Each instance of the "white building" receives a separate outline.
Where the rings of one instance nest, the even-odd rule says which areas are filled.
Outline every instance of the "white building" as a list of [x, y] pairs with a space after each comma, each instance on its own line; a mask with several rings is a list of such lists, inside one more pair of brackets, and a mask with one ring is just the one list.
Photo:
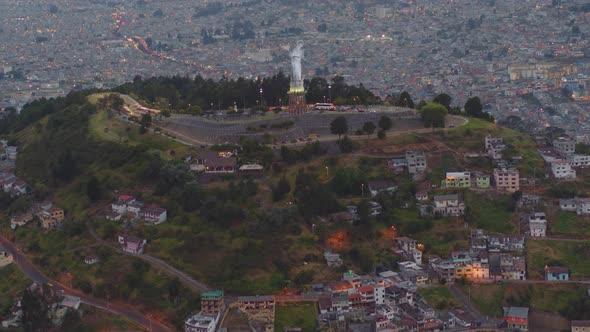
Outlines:
[[567, 138], [561, 137], [553, 141], [553, 145], [556, 150], [563, 155], [570, 155], [575, 153], [575, 145], [576, 145], [575, 141]]
[[215, 315], [207, 315], [200, 312], [188, 318], [185, 322], [184, 331], [187, 332], [214, 332], [216, 328], [219, 318], [219, 314]]
[[551, 169], [553, 176], [557, 179], [575, 179], [576, 177], [576, 171], [571, 167], [570, 163], [564, 160], [555, 160], [555, 161], [551, 163]]
[[427, 166], [426, 159], [424, 152], [420, 151], [406, 151], [406, 157], [408, 170], [411, 175], [424, 172]]
[[561, 211], [575, 211], [577, 215], [585, 215], [590, 214], [590, 198], [574, 198], [572, 199], [560, 199], [559, 203]]
[[574, 199], [560, 199], [559, 201], [560, 209], [563, 211], [576, 211], [576, 200]]
[[584, 198], [579, 198], [575, 200], [576, 206], [576, 214], [579, 215], [585, 215], [590, 214], [590, 199]]
[[464, 214], [465, 207], [464, 203], [460, 200], [459, 195], [455, 194], [451, 194], [449, 195], [444, 195], [434, 196], [434, 202], [433, 211], [435, 214], [439, 214], [444, 217], [449, 216], [456, 216]]
[[529, 215], [529, 221], [530, 237], [545, 237], [546, 235], [547, 221], [545, 213], [541, 212], [537, 212]]
[[502, 158], [502, 152], [505, 148], [506, 147], [504, 143], [503, 142], [503, 138], [501, 137], [494, 137], [488, 134], [485, 138], [485, 148], [487, 152], [489, 157], [492, 159], [497, 160]]
[[569, 162], [572, 167], [579, 167], [590, 166], [590, 155], [572, 154], [567, 157], [568, 162]]
[[0, 267], [3, 267], [12, 263], [13, 261], [13, 255], [2, 247], [0, 247]]

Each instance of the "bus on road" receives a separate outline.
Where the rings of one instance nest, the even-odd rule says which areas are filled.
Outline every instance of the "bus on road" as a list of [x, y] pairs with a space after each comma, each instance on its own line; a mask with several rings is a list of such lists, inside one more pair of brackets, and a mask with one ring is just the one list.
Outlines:
[[332, 103], [316, 103], [313, 108], [314, 110], [325, 111], [336, 111], [336, 108], [334, 104]]

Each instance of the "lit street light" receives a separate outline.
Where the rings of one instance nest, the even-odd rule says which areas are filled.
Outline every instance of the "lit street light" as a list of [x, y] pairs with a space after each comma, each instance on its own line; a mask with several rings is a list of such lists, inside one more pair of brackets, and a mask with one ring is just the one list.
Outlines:
[[262, 107], [263, 102], [262, 98], [263, 90], [261, 87], [259, 91], [260, 93], [260, 104]]
[[364, 183], [361, 183], [362, 197], [364, 197]]
[[331, 88], [333, 86], [329, 85], [328, 84], [329, 96], [329, 102], [331, 103], [332, 101]]
[[329, 170], [328, 166], [325, 167], [326, 171], [326, 177], [329, 178]]

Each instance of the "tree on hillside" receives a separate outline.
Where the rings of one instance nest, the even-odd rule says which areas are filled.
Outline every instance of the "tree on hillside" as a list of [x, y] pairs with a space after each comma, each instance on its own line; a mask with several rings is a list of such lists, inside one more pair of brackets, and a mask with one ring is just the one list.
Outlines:
[[341, 152], [344, 153], [351, 153], [354, 149], [354, 144], [350, 138], [347, 137], [349, 136], [344, 136], [344, 138], [338, 142], [340, 149]]
[[451, 96], [445, 93], [441, 93], [434, 97], [433, 102], [438, 103], [446, 107], [449, 112], [450, 112], [451, 108], [451, 104], [452, 98]]
[[368, 121], [363, 124], [363, 131], [368, 137], [372, 134], [373, 134], [376, 128], [375, 124], [372, 122]]
[[436, 103], [427, 103], [420, 109], [420, 113], [425, 127], [433, 127], [431, 128], [439, 127], [441, 128], [445, 126], [445, 117], [447, 114], [447, 109], [443, 105]]
[[340, 141], [340, 139], [341, 135], [345, 134], [348, 130], [348, 124], [346, 118], [343, 116], [339, 116], [331, 122], [330, 126], [330, 130], [332, 134], [338, 135]]
[[48, 312], [51, 301], [50, 289], [36, 290], [25, 289], [21, 302], [22, 310], [23, 314], [22, 319], [23, 328], [27, 332], [45, 331], [50, 327], [51, 323], [48, 316]]
[[87, 185], [86, 186], [87, 195], [90, 201], [92, 202], [96, 202], [101, 196], [101, 189], [100, 184], [97, 178], [93, 175], [92, 175], [88, 181]]
[[464, 107], [466, 114], [473, 117], [481, 118], [483, 114], [483, 106], [479, 97], [475, 96], [477, 97], [472, 97], [467, 100]]
[[275, 187], [272, 188], [272, 193], [273, 201], [276, 202], [282, 200], [285, 196], [287, 194], [291, 191], [291, 187], [288, 181], [285, 176], [283, 176]]
[[151, 115], [147, 114], [143, 114], [145, 115], [142, 115], [140, 122], [141, 125], [146, 127], [150, 126], [152, 122], [152, 118]]
[[83, 331], [84, 327], [81, 320], [79, 312], [76, 310], [69, 308], [66, 312], [63, 319], [62, 324], [60, 331], [67, 332], [72, 332]]
[[388, 116], [384, 115], [382, 116], [381, 116], [378, 122], [378, 126], [384, 131], [390, 130], [393, 125], [392, 119]]
[[403, 107], [414, 108], [414, 103], [410, 95], [407, 91], [403, 91], [400, 95], [396, 102], [395, 106]]

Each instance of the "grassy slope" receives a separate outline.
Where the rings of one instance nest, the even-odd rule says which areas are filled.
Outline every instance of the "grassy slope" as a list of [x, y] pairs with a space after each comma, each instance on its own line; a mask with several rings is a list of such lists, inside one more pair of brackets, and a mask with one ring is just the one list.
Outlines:
[[487, 230], [498, 233], [508, 234], [513, 233], [515, 229], [511, 222], [512, 216], [512, 212], [509, 211], [509, 206], [511, 198], [509, 195], [503, 195], [492, 199], [481, 194], [471, 191], [465, 191], [464, 197], [466, 206], [470, 208], [473, 212], [475, 221], [478, 227]]
[[565, 234], [586, 235], [590, 234], [590, 220], [586, 217], [582, 217], [576, 216], [575, 212], [559, 211], [553, 220], [549, 219], [549, 227], [550, 231], [554, 233]]
[[14, 298], [28, 286], [31, 282], [18, 268], [15, 264], [11, 264], [0, 269], [0, 317], [10, 309], [13, 303]]
[[275, 315], [275, 331], [282, 331], [287, 327], [301, 327], [303, 332], [312, 332], [316, 330], [318, 310], [316, 302], [304, 302], [302, 303], [293, 303], [277, 305]]
[[421, 296], [427, 301], [427, 303], [437, 310], [452, 309], [458, 307], [458, 305], [450, 291], [447, 287], [443, 286], [434, 286], [432, 287], [420, 288], [418, 291]]
[[89, 130], [90, 136], [96, 139], [131, 145], [131, 146], [143, 144], [155, 149], [166, 152], [174, 149], [178, 149], [185, 146], [181, 143], [161, 135], [149, 132], [142, 135], [139, 132], [139, 126], [122, 120], [115, 116], [109, 119], [107, 111], [99, 111], [90, 117]]
[[559, 262], [570, 269], [573, 278], [584, 278], [590, 276], [590, 266], [587, 262], [587, 258], [590, 252], [590, 241], [563, 241], [541, 240], [533, 240], [531, 239], [526, 241], [527, 253], [527, 265], [529, 278], [534, 278], [543, 279], [543, 274], [544, 266], [553, 261]]
[[557, 313], [568, 305], [573, 299], [586, 296], [586, 290], [575, 285], [560, 284], [550, 285], [544, 285], [538, 284], [532, 285], [508, 284], [510, 285], [487, 284], [475, 284], [470, 286], [463, 286], [462, 291], [466, 294], [471, 294], [471, 299], [477, 306], [483, 314], [492, 317], [501, 317], [502, 311], [502, 306], [510, 305], [527, 306], [542, 311]]
[[514, 147], [516, 154], [523, 157], [523, 160], [517, 163], [517, 167], [521, 172], [521, 177], [525, 177], [532, 176], [536, 169], [537, 176], [544, 168], [544, 164], [543, 160], [537, 151], [535, 142], [531, 137], [511, 129], [497, 126], [493, 123], [488, 122], [478, 119], [470, 118], [469, 123], [464, 126], [458, 127], [442, 132], [438, 132], [432, 135], [442, 141], [449, 146], [461, 152], [484, 151], [484, 140], [486, 135], [502, 136], [506, 144]]

